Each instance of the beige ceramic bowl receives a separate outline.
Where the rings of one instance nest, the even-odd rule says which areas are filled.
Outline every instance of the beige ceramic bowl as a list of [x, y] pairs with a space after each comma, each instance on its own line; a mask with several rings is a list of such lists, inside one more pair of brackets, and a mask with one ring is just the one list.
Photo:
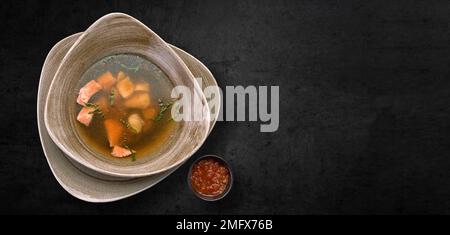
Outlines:
[[[191, 72], [180, 58], [161, 38], [139, 21], [127, 15], [120, 13], [111, 13], [99, 19], [81, 35], [70, 49], [61, 62], [49, 89], [44, 112], [45, 125], [51, 138], [60, 149], [74, 161], [94, 171], [111, 176], [129, 178], [147, 176], [163, 172], [173, 168], [185, 161], [201, 146], [207, 137], [210, 124], [209, 111], [206, 99], [195, 80]], [[111, 161], [85, 144], [80, 138], [75, 130], [76, 114], [76, 87], [80, 78], [90, 65], [107, 56], [120, 53], [135, 54], [148, 59], [160, 67], [167, 75], [174, 85], [182, 85], [188, 87], [201, 102], [201, 107], [196, 107], [197, 112], [202, 112], [205, 117], [203, 121], [182, 122], [177, 132], [174, 136], [170, 138], [167, 144], [159, 150], [157, 155], [148, 158], [144, 157], [132, 164]]]
[[[101, 203], [119, 200], [134, 195], [155, 185], [176, 170], [178, 166], [158, 174], [134, 179], [130, 178], [117, 178], [117, 180], [110, 176], [106, 176], [90, 170], [68, 158], [54, 143], [49, 136], [45, 127], [43, 110], [44, 110], [48, 91], [57, 69], [60, 63], [67, 52], [82, 33], [77, 33], [62, 40], [55, 45], [48, 54], [42, 69], [39, 85], [37, 101], [37, 118], [39, 133], [43, 150], [51, 170], [56, 179], [63, 188], [70, 194], [79, 199], [90, 202]], [[215, 86], [219, 93], [217, 83], [212, 74], [207, 67], [194, 57], [186, 52], [174, 46], [170, 46], [179, 55], [188, 67], [195, 77], [202, 77], [202, 87]], [[218, 112], [211, 113], [210, 133], [218, 117]]]

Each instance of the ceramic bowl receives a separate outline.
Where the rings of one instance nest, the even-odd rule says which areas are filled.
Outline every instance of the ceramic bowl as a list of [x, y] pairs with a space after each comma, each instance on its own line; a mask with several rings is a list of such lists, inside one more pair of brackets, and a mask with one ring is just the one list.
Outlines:
[[[55, 144], [72, 160], [92, 170], [109, 176], [131, 178], [147, 176], [163, 172], [172, 169], [187, 160], [203, 143], [207, 137], [210, 124], [209, 110], [206, 99], [199, 86], [195, 81], [191, 72], [178, 55], [157, 35], [142, 23], [128, 15], [120, 13], [112, 13], [101, 18], [86, 30], [75, 42], [61, 61], [49, 89], [44, 111], [44, 122], [49, 135]], [[77, 92], [76, 87], [84, 72], [93, 64], [106, 56], [123, 53], [128, 54], [136, 54], [149, 60], [158, 66], [169, 78], [175, 86], [182, 85], [189, 88], [193, 96], [202, 102], [194, 110], [203, 114], [205, 119], [197, 121], [182, 122], [177, 131], [159, 151], [150, 157], [145, 156], [132, 163], [127, 163], [112, 161], [87, 145], [79, 136], [76, 130], [76, 104], [75, 99]]]

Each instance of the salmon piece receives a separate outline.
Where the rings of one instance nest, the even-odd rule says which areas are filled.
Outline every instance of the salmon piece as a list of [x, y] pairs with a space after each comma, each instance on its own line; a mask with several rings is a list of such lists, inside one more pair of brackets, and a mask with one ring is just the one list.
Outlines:
[[144, 124], [144, 120], [138, 115], [140, 114], [135, 113], [133, 114], [131, 114], [128, 118], [128, 123], [131, 128], [136, 132], [136, 134], [140, 133]]
[[132, 155], [132, 151], [128, 149], [121, 147], [117, 145], [116, 144], [113, 148], [112, 152], [111, 153], [114, 157], [123, 158], [121, 157], [126, 157]]
[[112, 73], [108, 71], [103, 74], [96, 79], [97, 83], [101, 85], [103, 88], [103, 89], [108, 91], [114, 86], [116, 82], [116, 78], [112, 75]]
[[77, 117], [77, 119], [78, 121], [86, 126], [89, 126], [91, 122], [94, 115], [92, 112], [96, 109], [92, 107], [83, 107], [79, 113]]
[[132, 95], [135, 89], [135, 86], [128, 76], [126, 78], [119, 80], [116, 86], [119, 93], [123, 98], [127, 98]]
[[94, 104], [96, 104], [103, 114], [105, 114], [109, 112], [109, 98], [108, 98], [105, 96], [101, 96], [95, 99]]
[[124, 101], [124, 106], [128, 108], [143, 109], [145, 109], [150, 105], [151, 101], [149, 94], [147, 92], [139, 91], [138, 91], [130, 97]]
[[122, 124], [122, 123], [117, 120], [113, 119], [106, 119], [104, 122], [104, 126], [106, 130], [107, 136], [110, 146], [111, 147], [112, 147], [119, 144], [120, 142], [121, 137], [125, 130], [123, 125]]
[[127, 77], [125, 73], [123, 71], [119, 71], [117, 75], [117, 80], [119, 81]]
[[137, 82], [135, 86], [135, 91], [141, 91], [150, 92], [150, 84], [146, 82], [142, 81], [138, 82]]
[[86, 103], [88, 103], [89, 99], [95, 94], [102, 89], [102, 86], [95, 81], [96, 80], [92, 80], [89, 82], [84, 86], [80, 89], [79, 94], [77, 99], [77, 103], [81, 105], [85, 106]]
[[153, 107], [149, 107], [145, 109], [142, 112], [143, 116], [145, 120], [154, 120], [156, 117], [159, 111], [157, 108]]

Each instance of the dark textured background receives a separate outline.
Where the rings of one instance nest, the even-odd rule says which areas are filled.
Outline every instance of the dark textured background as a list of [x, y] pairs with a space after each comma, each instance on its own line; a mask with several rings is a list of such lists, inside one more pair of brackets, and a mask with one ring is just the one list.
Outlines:
[[[2, 1], [0, 7], [1, 30], [0, 49], [1, 105], [0, 124], [0, 212], [5, 213], [213, 213], [274, 213], [278, 214], [317, 213], [450, 213], [450, 110], [449, 43], [450, 3], [446, 1], [267, 1], [187, 1]], [[274, 133], [259, 133], [259, 123], [249, 122], [219, 123], [203, 147], [185, 166], [156, 186], [131, 198], [108, 204], [91, 204], [75, 199], [63, 190], [51, 174], [40, 145], [36, 123], [36, 97], [40, 70], [46, 55], [54, 44], [68, 35], [82, 31], [102, 15], [116, 11], [128, 13], [145, 23], [167, 41], [187, 50], [206, 64], [217, 78], [219, 85], [280, 85], [280, 129]], [[189, 162], [207, 152], [227, 158], [233, 167], [236, 179], [234, 188], [228, 197], [216, 203], [209, 203], [198, 200], [191, 194], [185, 181]]]

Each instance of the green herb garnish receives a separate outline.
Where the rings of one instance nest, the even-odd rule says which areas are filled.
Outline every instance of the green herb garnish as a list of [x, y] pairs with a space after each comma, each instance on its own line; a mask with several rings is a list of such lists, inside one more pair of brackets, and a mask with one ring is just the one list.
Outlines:
[[129, 123], [125, 120], [121, 118], [122, 119], [119, 119], [120, 122], [125, 125], [125, 127], [131, 131], [132, 132], [136, 134], [139, 133], [132, 127], [131, 127]]
[[99, 108], [95, 109], [92, 111], [88, 113], [91, 114], [95, 114], [93, 115], [97, 114], [101, 116], [103, 119], [104, 117], [104, 116], [103, 112], [99, 109], [97, 109]]
[[124, 145], [128, 140], [127, 136], [125, 135], [127, 134], [124, 134], [121, 140], [122, 145]]
[[86, 101], [85, 106], [88, 107], [95, 108], [99, 106], [96, 104], [91, 103], [87, 102]]
[[110, 61], [114, 59], [115, 55], [111, 55], [113, 56], [108, 56], [102, 59], [102, 63], [106, 64], [110, 62]]
[[100, 108], [99, 108], [97, 104], [89, 103], [85, 103], [86, 107], [93, 108], [93, 110], [88, 113], [91, 114], [95, 114], [93, 115], [97, 114], [101, 116], [103, 119], [104, 117], [104, 115]]
[[138, 134], [137, 129], [136, 131], [133, 127], [129, 126], [129, 128], [128, 126], [129, 130], [135, 134]]
[[164, 103], [161, 99], [158, 99], [159, 107], [160, 105], [160, 110], [158, 114], [155, 119], [155, 121], [160, 121], [163, 117], [164, 113], [174, 104], [177, 99]]
[[129, 127], [129, 123], [125, 120], [122, 118], [120, 118], [119, 121], [126, 126], [127, 129]]
[[116, 89], [112, 88], [109, 96], [110, 105], [112, 106], [114, 105], [115, 97], [115, 90]]

